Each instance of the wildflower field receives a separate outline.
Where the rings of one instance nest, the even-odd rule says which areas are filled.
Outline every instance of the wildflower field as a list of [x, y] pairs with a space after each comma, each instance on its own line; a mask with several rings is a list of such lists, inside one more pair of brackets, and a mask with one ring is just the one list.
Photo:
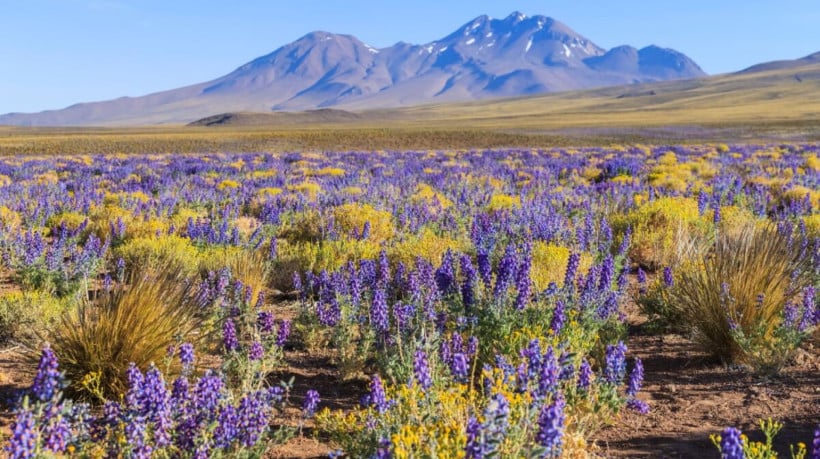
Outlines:
[[544, 458], [631, 457], [820, 458], [820, 146], [816, 144], [740, 145], [711, 144], [582, 148], [331, 152], [8, 156], [0, 159], [0, 416], [3, 451], [8, 457], [153, 457]]

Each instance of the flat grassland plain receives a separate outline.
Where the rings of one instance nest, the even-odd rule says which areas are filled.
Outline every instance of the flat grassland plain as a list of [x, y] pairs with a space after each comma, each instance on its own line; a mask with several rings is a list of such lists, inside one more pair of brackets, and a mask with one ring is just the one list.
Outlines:
[[820, 69], [819, 65], [719, 76], [703, 79], [555, 94], [524, 98], [494, 100], [360, 112], [349, 116], [323, 116], [322, 111], [288, 114], [238, 113], [220, 117], [210, 126], [176, 126], [133, 128], [24, 128], [0, 127], [0, 154], [165, 153], [316, 151], [452, 148], [538, 147], [627, 143], [665, 143], [795, 141], [820, 141]]
[[[719, 457], [708, 435], [723, 432], [722, 447], [732, 448], [729, 425], [743, 428], [748, 457], [763, 457], [774, 449], [785, 458], [791, 445], [820, 436], [819, 271], [820, 251], [820, 65], [684, 81], [522, 98], [362, 112], [240, 113], [217, 115], [184, 127], [0, 128], [0, 338], [10, 344], [0, 349], [0, 438], [13, 458], [42, 454], [212, 456], [315, 458], [343, 449], [348, 457]], [[769, 417], [786, 424], [772, 445], [767, 445], [757, 421]], [[30, 388], [27, 408], [12, 414], [18, 392]], [[63, 387], [68, 398], [90, 402], [88, 412], [69, 405], [58, 394]], [[44, 339], [51, 347], [36, 364]], [[224, 377], [205, 372], [218, 367]]]

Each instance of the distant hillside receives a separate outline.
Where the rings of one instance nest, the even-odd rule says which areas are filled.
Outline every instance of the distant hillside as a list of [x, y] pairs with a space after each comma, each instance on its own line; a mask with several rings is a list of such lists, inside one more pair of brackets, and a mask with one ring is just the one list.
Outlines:
[[189, 126], [242, 126], [287, 125], [315, 124], [349, 122], [361, 120], [361, 116], [354, 113], [341, 110], [329, 109], [320, 109], [301, 112], [285, 112], [263, 113], [250, 112], [226, 113], [210, 116], [191, 122]]
[[799, 59], [774, 61], [755, 65], [743, 70], [738, 73], [751, 73], [796, 68], [820, 63], [820, 52], [818, 52]]
[[702, 77], [706, 75], [697, 64], [680, 52], [655, 46], [638, 49], [625, 45], [607, 51], [559, 21], [545, 16], [528, 17], [516, 12], [501, 20], [481, 16], [465, 24], [449, 35], [429, 43], [418, 45], [401, 42], [386, 48], [373, 48], [352, 36], [321, 32], [312, 32], [215, 80], [139, 97], [125, 97], [108, 101], [77, 104], [67, 108], [31, 114], [12, 113], [0, 116], [0, 124], [27, 126], [115, 125], [186, 123], [219, 113], [242, 112], [297, 111], [331, 107], [358, 110], [518, 96], [601, 87]]

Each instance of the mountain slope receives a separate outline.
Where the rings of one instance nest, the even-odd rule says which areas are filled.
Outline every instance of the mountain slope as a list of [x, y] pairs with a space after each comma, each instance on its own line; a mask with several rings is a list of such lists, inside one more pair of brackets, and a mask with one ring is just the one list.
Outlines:
[[559, 21], [543, 16], [528, 17], [516, 12], [501, 20], [480, 16], [443, 38], [423, 45], [400, 43], [381, 49], [371, 47], [352, 36], [320, 32], [312, 32], [215, 80], [140, 97], [74, 105], [65, 109], [38, 113], [0, 115], [0, 124], [23, 125], [110, 125], [176, 123], [187, 122], [218, 113], [248, 111], [291, 111], [332, 107], [357, 110], [524, 95], [637, 83], [701, 77], [706, 75], [692, 60], [677, 51], [651, 46], [640, 50], [625, 46], [606, 51]]

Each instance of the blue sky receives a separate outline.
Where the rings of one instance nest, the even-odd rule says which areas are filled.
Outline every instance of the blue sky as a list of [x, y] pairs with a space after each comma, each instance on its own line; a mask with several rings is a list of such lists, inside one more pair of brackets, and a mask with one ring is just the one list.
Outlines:
[[353, 34], [374, 47], [388, 46], [400, 40], [419, 44], [437, 39], [482, 13], [501, 18], [515, 10], [554, 17], [604, 48], [625, 44], [641, 47], [651, 44], [674, 48], [689, 55], [709, 73], [730, 72], [762, 61], [797, 58], [820, 50], [820, 4], [815, 0], [791, 0], [778, 3], [770, 0], [606, 1], [522, 1], [378, 0], [304, 0], [297, 2], [266, 1], [116, 0], [0, 0], [0, 113], [61, 108], [73, 103], [139, 95], [208, 80], [222, 75], [249, 60], [269, 52], [314, 30]]

